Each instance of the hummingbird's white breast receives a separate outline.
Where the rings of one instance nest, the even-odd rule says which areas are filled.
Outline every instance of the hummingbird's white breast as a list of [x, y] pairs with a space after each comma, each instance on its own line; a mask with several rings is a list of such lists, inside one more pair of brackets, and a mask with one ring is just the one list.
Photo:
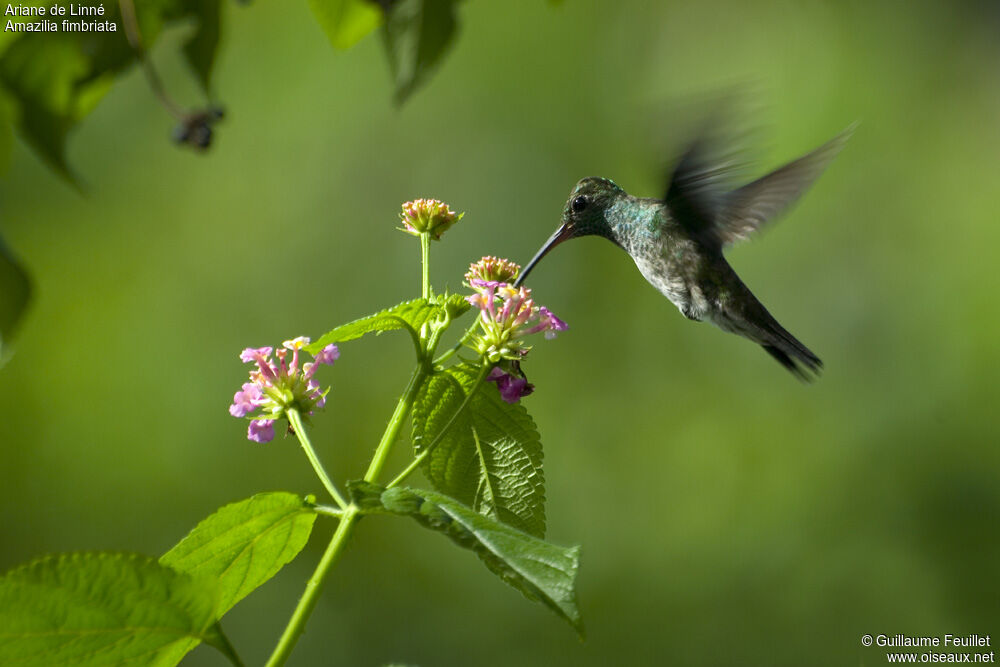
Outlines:
[[709, 304], [701, 290], [695, 282], [687, 280], [682, 274], [675, 272], [669, 262], [662, 256], [657, 256], [651, 260], [641, 256], [633, 256], [636, 266], [645, 279], [672, 302], [684, 315], [690, 319], [702, 321], [709, 312]]

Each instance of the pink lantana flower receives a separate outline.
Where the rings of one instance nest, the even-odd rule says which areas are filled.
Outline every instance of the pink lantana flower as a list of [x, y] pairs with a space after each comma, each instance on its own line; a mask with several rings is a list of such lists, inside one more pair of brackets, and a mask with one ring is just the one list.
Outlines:
[[553, 338], [557, 332], [566, 330], [568, 326], [548, 309], [535, 303], [530, 289], [522, 286], [515, 288], [510, 283], [496, 278], [513, 279], [516, 275], [516, 265], [509, 261], [486, 257], [477, 264], [473, 264], [466, 276], [468, 283], [476, 292], [466, 298], [470, 304], [479, 309], [480, 332], [470, 338], [472, 347], [491, 362], [496, 363], [503, 359], [515, 361], [523, 358], [530, 348], [524, 343], [523, 338], [532, 334], [544, 332], [547, 338]]
[[240, 355], [241, 362], [255, 364], [255, 368], [250, 371], [248, 380], [234, 396], [228, 412], [236, 418], [249, 418], [248, 439], [262, 443], [268, 442], [274, 438], [274, 422], [286, 417], [285, 412], [293, 408], [305, 416], [312, 415], [315, 409], [323, 407], [328, 389], [324, 391], [313, 377], [319, 365], [331, 365], [339, 356], [339, 350], [336, 345], [328, 345], [315, 355], [312, 362], [305, 362], [300, 359], [300, 353], [310, 341], [307, 337], [300, 337], [284, 342], [272, 360], [273, 347], [245, 348]]
[[515, 403], [535, 389], [526, 379], [520, 369], [519, 363], [531, 349], [524, 338], [537, 333], [544, 333], [546, 338], [552, 338], [569, 327], [547, 308], [536, 304], [530, 289], [522, 286], [514, 288], [513, 283], [521, 268], [509, 260], [488, 256], [472, 264], [465, 276], [466, 284], [476, 292], [465, 299], [478, 310], [479, 331], [469, 337], [467, 344], [494, 367], [486, 380], [496, 383], [502, 398], [509, 403]]

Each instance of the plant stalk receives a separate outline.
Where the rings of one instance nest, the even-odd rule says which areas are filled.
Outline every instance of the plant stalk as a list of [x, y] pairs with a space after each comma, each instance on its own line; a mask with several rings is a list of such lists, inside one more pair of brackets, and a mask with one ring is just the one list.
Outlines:
[[377, 447], [364, 478], [365, 481], [374, 482], [380, 474], [383, 468], [398, 434], [410, 411], [428, 373], [427, 365], [422, 359], [415, 368], [408, 385], [403, 395], [400, 399]]
[[279, 667], [285, 664], [299, 638], [305, 629], [305, 625], [317, 602], [327, 575], [337, 561], [352, 533], [355, 524], [361, 515], [357, 506], [352, 504], [345, 508], [343, 516], [321, 559], [309, 581], [275, 649], [266, 664], [267, 667]]
[[319, 460], [317, 455], [311, 444], [302, 422], [301, 416], [295, 408], [288, 408], [286, 412], [289, 422], [314, 470], [327, 490], [341, 509], [346, 509], [347, 503], [339, 492]]
[[429, 263], [430, 241], [430, 235], [427, 231], [420, 234], [422, 265], [422, 297], [425, 299], [429, 298], [430, 294]]

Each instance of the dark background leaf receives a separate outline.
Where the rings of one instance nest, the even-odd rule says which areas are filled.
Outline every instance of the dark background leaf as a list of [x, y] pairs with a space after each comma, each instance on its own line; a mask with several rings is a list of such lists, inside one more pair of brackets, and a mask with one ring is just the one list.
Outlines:
[[0, 365], [7, 356], [13, 333], [24, 313], [30, 299], [31, 291], [31, 283], [27, 274], [6, 246], [2, 238], [0, 238]]
[[186, 59], [196, 75], [200, 84], [207, 94], [211, 94], [211, 79], [217, 55], [221, 32], [221, 0], [190, 0], [186, 3], [189, 13], [194, 17], [195, 25], [194, 32], [184, 45], [183, 49]]
[[[9, 39], [0, 59], [0, 82], [17, 108], [17, 128], [19, 133], [57, 173], [72, 181], [76, 181], [66, 158], [66, 143], [68, 135], [81, 119], [91, 112], [108, 90], [116, 77], [136, 61], [136, 54], [128, 43], [116, 2], [104, 2], [105, 14], [101, 19], [116, 23], [119, 28], [113, 32], [75, 32], [19, 33], [17, 37]], [[144, 48], [148, 52], [167, 23], [194, 21], [196, 28], [184, 51], [190, 63], [205, 88], [209, 85], [219, 34], [219, 0], [160, 0], [156, 2], [137, 2], [136, 15]]]
[[427, 78], [440, 63], [444, 55], [451, 46], [457, 32], [456, 0], [401, 0], [391, 6], [383, 28], [383, 38], [395, 86], [395, 98], [398, 104], [404, 102]]

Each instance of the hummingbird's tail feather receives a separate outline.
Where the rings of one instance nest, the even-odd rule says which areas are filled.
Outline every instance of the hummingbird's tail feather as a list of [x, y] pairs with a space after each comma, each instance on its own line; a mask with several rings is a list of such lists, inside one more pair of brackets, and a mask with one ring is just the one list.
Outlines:
[[[772, 345], [764, 344], [763, 349], [783, 366], [801, 380], [807, 382], [812, 381], [813, 377], [804, 371], [795, 361], [795, 360], [782, 350]], [[817, 374], [822, 367], [821, 363], [814, 367], [808, 367]]]
[[721, 292], [707, 295], [717, 304], [717, 309], [710, 313], [709, 318], [715, 324], [725, 331], [735, 333], [761, 345], [768, 353], [792, 373], [805, 380], [811, 379], [806, 371], [818, 375], [822, 369], [823, 363], [816, 355], [784, 328], [743, 283], [724, 259], [720, 257], [713, 266], [717, 284], [723, 284], [727, 287]]
[[811, 351], [774, 320], [771, 318], [766, 330], [768, 342], [761, 344], [765, 351], [801, 380], [809, 381], [814, 378], [805, 371], [807, 370], [817, 375], [821, 372], [823, 365], [821, 360]]

